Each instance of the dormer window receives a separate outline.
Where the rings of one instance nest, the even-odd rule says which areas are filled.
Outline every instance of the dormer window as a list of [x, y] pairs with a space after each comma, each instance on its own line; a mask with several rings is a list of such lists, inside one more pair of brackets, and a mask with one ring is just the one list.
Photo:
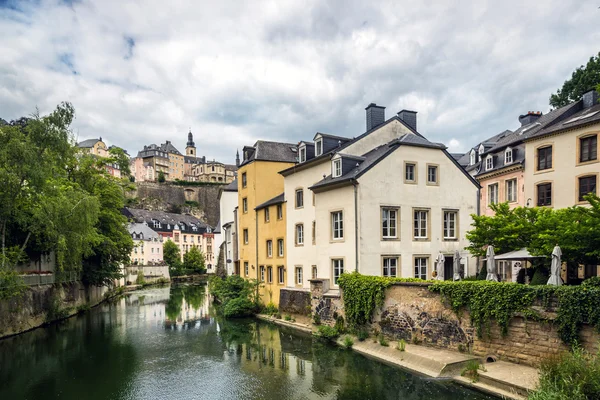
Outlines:
[[315, 141], [315, 156], [319, 156], [323, 154], [323, 140], [324, 139], [320, 138]]
[[171, 229], [171, 228], [170, 224], [167, 224], [167, 229]]
[[476, 162], [476, 153], [474, 149], [472, 149], [470, 155], [470, 161], [469, 165], [474, 165]]
[[301, 163], [306, 161], [306, 148], [305, 146], [301, 146], [299, 149], [299, 162]]
[[485, 168], [487, 172], [487, 170], [491, 170], [493, 167], [493, 157], [492, 155], [488, 155], [486, 159], [486, 161]]
[[485, 150], [484, 146], [482, 145], [484, 144], [481, 144], [478, 150], [478, 153], [479, 159], [482, 159], [482, 156]]
[[510, 147], [506, 149], [505, 154], [505, 164], [511, 164], [513, 161], [513, 152], [511, 148]]
[[342, 174], [342, 166], [341, 159], [337, 159], [332, 161], [332, 176], [333, 178], [340, 177]]
[[155, 228], [161, 228], [161, 225], [159, 221], [155, 220], [153, 220], [154, 229]]

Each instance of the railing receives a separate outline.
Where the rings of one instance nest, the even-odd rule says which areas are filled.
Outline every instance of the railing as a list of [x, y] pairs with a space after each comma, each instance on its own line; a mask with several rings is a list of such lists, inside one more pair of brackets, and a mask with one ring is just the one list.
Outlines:
[[52, 274], [29, 274], [20, 276], [23, 280], [26, 285], [30, 286], [51, 284], [60, 283], [74, 282], [81, 281], [81, 273], [74, 271], [63, 271], [59, 272], [56, 272]]

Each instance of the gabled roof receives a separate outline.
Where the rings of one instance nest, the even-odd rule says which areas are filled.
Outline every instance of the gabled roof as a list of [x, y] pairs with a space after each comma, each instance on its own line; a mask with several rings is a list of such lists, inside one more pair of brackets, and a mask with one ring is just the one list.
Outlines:
[[130, 235], [142, 233], [143, 235], [143, 240], [149, 240], [154, 238], [158, 239], [161, 237], [157, 233], [145, 224], [143, 223], [130, 223], [127, 228], [130, 234]]
[[123, 210], [123, 214], [131, 218], [135, 221], [141, 223], [145, 222], [149, 223], [155, 220], [165, 224], [173, 225], [183, 223], [190, 226], [196, 226], [199, 230], [201, 229], [205, 230], [211, 226], [201, 221], [197, 218], [188, 214], [182, 214], [170, 213], [162, 211], [152, 211], [125, 207]]
[[[246, 160], [244, 160], [240, 166], [242, 166], [258, 160], [263, 161], [286, 162], [292, 163], [297, 161], [297, 144], [258, 140], [252, 148], [254, 149], [253, 154]], [[247, 150], [247, 146], [243, 149]]]
[[[501, 150], [494, 153], [489, 153], [483, 156], [482, 165], [481, 170], [476, 173], [475, 176], [478, 177], [498, 171], [503, 169], [506, 167], [522, 166], [525, 161], [525, 146], [521, 143], [517, 143], [516, 146], [507, 146]], [[512, 162], [505, 165], [505, 154], [507, 148], [511, 148], [512, 154]], [[485, 165], [486, 159], [489, 155], [493, 157], [493, 168], [486, 170]]]
[[266, 208], [272, 205], [281, 204], [285, 202], [284, 193], [281, 194], [261, 204], [254, 208], [257, 210], [257, 211], [261, 209]]
[[78, 143], [77, 146], [81, 148], [92, 148], [97, 142], [102, 141], [99, 139], [88, 139]]
[[221, 189], [224, 191], [237, 192], [238, 190], [238, 183], [237, 179], [234, 179], [233, 181]]
[[583, 109], [583, 99], [570, 105], [571, 106], [570, 110], [571, 112], [566, 115], [558, 122], [551, 125], [528, 136], [528, 138], [535, 138], [559, 132], [582, 127], [588, 125], [600, 123], [600, 103], [587, 108]]
[[182, 155], [172, 144], [170, 141], [166, 141], [166, 143], [161, 144], [160, 148], [161, 150], [166, 152], [175, 154]]
[[352, 140], [351, 138], [344, 137], [325, 133], [317, 132], [313, 138], [313, 141], [317, 139], [317, 136], [322, 136], [320, 137], [338, 140], [344, 142], [346, 142]]

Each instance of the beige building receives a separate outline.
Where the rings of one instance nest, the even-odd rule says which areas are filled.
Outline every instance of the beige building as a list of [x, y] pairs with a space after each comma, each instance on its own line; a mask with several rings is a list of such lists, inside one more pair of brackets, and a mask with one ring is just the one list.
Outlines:
[[[141, 160], [141, 165], [146, 166], [152, 170], [154, 178], [157, 180], [160, 174], [162, 173], [167, 181], [169, 179], [170, 167], [169, 155], [162, 147], [155, 144], [144, 146], [143, 150], [139, 151], [136, 158]], [[142, 181], [142, 179], [138, 179], [138, 177], [143, 178], [148, 175], [143, 173], [137, 174], [138, 170], [136, 166], [136, 181]]]
[[598, 104], [598, 94], [594, 89], [583, 94], [583, 99], [570, 105], [570, 110], [562, 120], [528, 137], [525, 142], [525, 147], [527, 163], [525, 169], [525, 195], [529, 205], [546, 207], [563, 208], [575, 205], [586, 205], [587, 203], [583, 197], [588, 193], [597, 193], [598, 174], [600, 173], [600, 164], [598, 158], [598, 136], [600, 132], [600, 104]]
[[151, 229], [144, 223], [131, 223], [128, 228], [129, 232], [132, 237], [134, 244], [130, 257], [131, 263], [135, 265], [143, 265], [158, 264], [163, 262], [163, 238], [157, 233]]
[[[94, 156], [101, 158], [106, 158], [110, 156], [109, 149], [104, 142], [101, 137], [98, 139], [88, 139], [78, 143], [77, 146], [85, 152]], [[111, 163], [105, 163], [105, 170], [112, 176], [117, 178], [121, 178], [121, 173], [119, 165]]]
[[144, 162], [144, 159], [140, 157], [136, 157], [130, 159], [130, 167], [131, 175], [135, 178], [135, 182], [152, 181], [156, 180], [156, 175], [154, 171], [154, 168], [150, 162]]

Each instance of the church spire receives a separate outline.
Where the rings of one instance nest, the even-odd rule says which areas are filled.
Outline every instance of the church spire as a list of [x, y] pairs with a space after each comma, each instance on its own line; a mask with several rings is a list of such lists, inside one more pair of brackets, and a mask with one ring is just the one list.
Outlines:
[[236, 166], [239, 167], [240, 165], [239, 150], [236, 150]]
[[193, 140], [193, 135], [190, 128], [188, 135], [188, 141], [186, 146], [189, 147], [195, 147], [195, 144]]

